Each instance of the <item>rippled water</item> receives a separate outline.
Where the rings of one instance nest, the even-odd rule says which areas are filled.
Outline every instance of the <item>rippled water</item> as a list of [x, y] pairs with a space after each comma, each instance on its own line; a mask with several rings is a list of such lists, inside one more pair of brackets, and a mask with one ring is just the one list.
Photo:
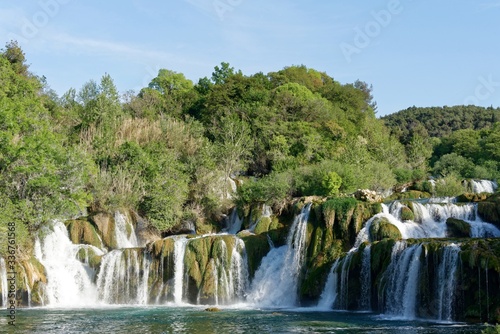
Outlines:
[[[277, 310], [223, 309], [219, 312], [207, 312], [203, 308], [187, 307], [152, 307], [123, 307], [92, 309], [52, 309], [48, 308], [18, 309], [15, 333], [126, 333], [130, 334], [149, 333], [310, 333], [394, 333], [417, 334], [449, 333], [458, 334], [481, 333], [482, 325], [434, 323], [423, 321], [401, 321], [385, 319], [381, 316], [364, 313], [316, 312], [307, 309]], [[6, 317], [0, 317], [0, 332], [8, 330]]]

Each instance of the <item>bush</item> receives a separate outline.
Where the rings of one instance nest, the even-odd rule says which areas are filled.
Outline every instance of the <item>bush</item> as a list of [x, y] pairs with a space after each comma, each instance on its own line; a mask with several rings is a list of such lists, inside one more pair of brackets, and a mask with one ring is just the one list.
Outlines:
[[461, 179], [459, 179], [454, 173], [436, 181], [435, 188], [435, 195], [439, 197], [452, 197], [457, 196], [464, 192], [464, 189], [461, 183]]

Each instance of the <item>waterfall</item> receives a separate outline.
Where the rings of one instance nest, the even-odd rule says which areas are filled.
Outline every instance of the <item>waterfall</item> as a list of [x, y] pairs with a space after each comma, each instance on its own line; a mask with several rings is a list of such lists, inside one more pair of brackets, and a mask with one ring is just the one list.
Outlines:
[[147, 304], [148, 300], [148, 284], [150, 260], [147, 254], [140, 249], [121, 249], [114, 250], [104, 256], [102, 259], [100, 270], [98, 274], [96, 283], [99, 294], [99, 299], [108, 304]]
[[436, 299], [438, 302], [438, 320], [451, 321], [453, 316], [452, 312], [453, 304], [455, 300], [455, 294], [457, 278], [457, 270], [459, 262], [459, 257], [460, 247], [455, 244], [450, 244], [443, 248], [442, 257], [437, 270], [437, 279], [436, 281], [438, 286]]
[[249, 226], [249, 231], [254, 232], [255, 228], [260, 220], [263, 218], [267, 218], [271, 217], [272, 213], [272, 211], [271, 207], [263, 203], [261, 215], [258, 219], [251, 223], [250, 228]]
[[248, 269], [248, 263], [246, 249], [243, 240], [236, 238], [236, 243], [232, 253], [230, 265], [230, 280], [232, 283], [232, 298], [242, 299], [248, 287], [248, 278], [249, 274]]
[[414, 217], [414, 221], [409, 220], [401, 221], [401, 210], [404, 206], [399, 202], [395, 201], [388, 206], [382, 203], [383, 212], [373, 216], [368, 220], [358, 234], [355, 243], [354, 248], [358, 248], [363, 242], [370, 241], [370, 228], [373, 222], [379, 218], [385, 218], [388, 222], [397, 227], [401, 234], [403, 239], [416, 238], [414, 239], [427, 238], [446, 238], [447, 230], [446, 219], [453, 218], [463, 220], [471, 226], [471, 237], [500, 237], [500, 230], [492, 224], [483, 222], [477, 214], [477, 203], [468, 203], [460, 205], [452, 203], [432, 203], [422, 204], [418, 202], [412, 202]]
[[3, 307], [7, 307], [8, 301], [8, 293], [9, 287], [8, 289], [7, 274], [7, 268], [6, 263], [4, 259], [0, 257], [0, 291], [2, 295], [2, 301], [1, 306]]
[[126, 216], [118, 211], [116, 211], [114, 216], [115, 226], [115, 233], [117, 248], [130, 248], [139, 247], [136, 235], [135, 230], [131, 222], [130, 223]]
[[493, 181], [487, 180], [471, 180], [470, 183], [471, 183], [472, 191], [475, 193], [494, 193], [498, 187], [497, 183]]
[[174, 242], [174, 301], [177, 305], [182, 303], [182, 297], [184, 290], [184, 256], [186, 253], [186, 247], [188, 240], [184, 236], [177, 238]]
[[362, 266], [360, 275], [361, 289], [361, 293], [359, 306], [361, 310], [371, 310], [371, 245], [367, 245], [363, 250], [362, 259]]
[[349, 300], [348, 290], [349, 282], [349, 273], [352, 257], [355, 252], [356, 251], [352, 250], [342, 259], [342, 264], [340, 282], [340, 287], [338, 295], [338, 300], [336, 309], [343, 310], [348, 310]]
[[385, 310], [387, 314], [394, 316], [401, 317], [405, 319], [414, 319], [416, 316], [416, 310], [419, 274], [420, 268], [420, 257], [422, 253], [422, 245], [415, 245], [408, 247], [405, 242], [397, 241], [393, 248], [391, 256], [391, 262], [385, 274], [386, 278], [385, 305]]
[[241, 229], [243, 220], [239, 217], [237, 208], [235, 207], [232, 212], [227, 223], [227, 227], [223, 230], [229, 234], [237, 234]]
[[271, 249], [267, 255], [263, 258], [260, 266], [256, 272], [248, 299], [252, 303], [265, 307], [292, 307], [297, 305], [297, 299], [298, 285], [304, 257], [306, 242], [306, 230], [311, 204], [305, 205], [300, 214], [296, 216], [288, 234], [286, 246]]
[[68, 237], [68, 233], [64, 224], [60, 222], [56, 221], [50, 227], [46, 226], [41, 230], [41, 236], [35, 240], [35, 256], [45, 268], [47, 277], [46, 295], [50, 306], [72, 307], [87, 306], [93, 306], [97, 300], [97, 292], [91, 278], [92, 269], [77, 259], [78, 252], [84, 247], [88, 247], [92, 249], [97, 256], [105, 254], [99, 249], [95, 247], [87, 245], [74, 245]]
[[329, 274], [323, 291], [320, 297], [317, 307], [320, 309], [330, 309], [334, 307], [338, 292], [337, 291], [338, 274], [337, 271], [339, 264], [339, 257], [332, 266]]

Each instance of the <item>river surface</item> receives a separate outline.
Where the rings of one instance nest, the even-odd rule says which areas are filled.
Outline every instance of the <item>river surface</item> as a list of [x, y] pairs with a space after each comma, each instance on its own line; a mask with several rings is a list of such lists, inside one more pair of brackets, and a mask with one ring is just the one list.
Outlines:
[[484, 326], [461, 323], [439, 323], [422, 320], [411, 321], [388, 319], [383, 316], [367, 313], [332, 312], [316, 311], [308, 308], [271, 310], [259, 310], [245, 308], [221, 308], [220, 312], [206, 312], [203, 307], [154, 306], [132, 307], [115, 307], [76, 309], [35, 308], [17, 310], [15, 331], [8, 325], [6, 316], [0, 318], [0, 332], [29, 333], [125, 333], [129, 334], [150, 333], [270, 333], [362, 333], [449, 334], [459, 334], [480, 333]]

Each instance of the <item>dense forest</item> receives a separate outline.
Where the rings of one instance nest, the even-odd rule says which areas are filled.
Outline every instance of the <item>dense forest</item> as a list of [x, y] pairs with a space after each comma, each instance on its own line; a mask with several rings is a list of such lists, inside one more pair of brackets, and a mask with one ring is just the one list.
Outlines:
[[[141, 92], [130, 92], [120, 95], [108, 73], [58, 97], [43, 77], [30, 72], [23, 52], [16, 42], [9, 42], [0, 53], [0, 208], [0, 238], [5, 238], [8, 222], [15, 222], [19, 257], [33, 248], [31, 234], [52, 219], [72, 217], [124, 208], [135, 210], [155, 228], [166, 233], [183, 221], [193, 222], [200, 231], [216, 229], [222, 217], [234, 205], [244, 206], [254, 203], [266, 203], [279, 210], [290, 197], [315, 195], [335, 197], [353, 193], [357, 189], [371, 189], [382, 193], [409, 184], [423, 188], [428, 175], [447, 179], [447, 186], [433, 190], [442, 195], [458, 195], [462, 178], [498, 178], [500, 155], [499, 109], [472, 107], [412, 108], [381, 119], [376, 118], [376, 106], [369, 85], [361, 81], [343, 85], [325, 73], [302, 66], [290, 66], [275, 72], [246, 75], [224, 62], [215, 67], [212, 74], [194, 83], [181, 74], [164, 68]], [[2, 240], [0, 254], [4, 254], [7, 243]]]

